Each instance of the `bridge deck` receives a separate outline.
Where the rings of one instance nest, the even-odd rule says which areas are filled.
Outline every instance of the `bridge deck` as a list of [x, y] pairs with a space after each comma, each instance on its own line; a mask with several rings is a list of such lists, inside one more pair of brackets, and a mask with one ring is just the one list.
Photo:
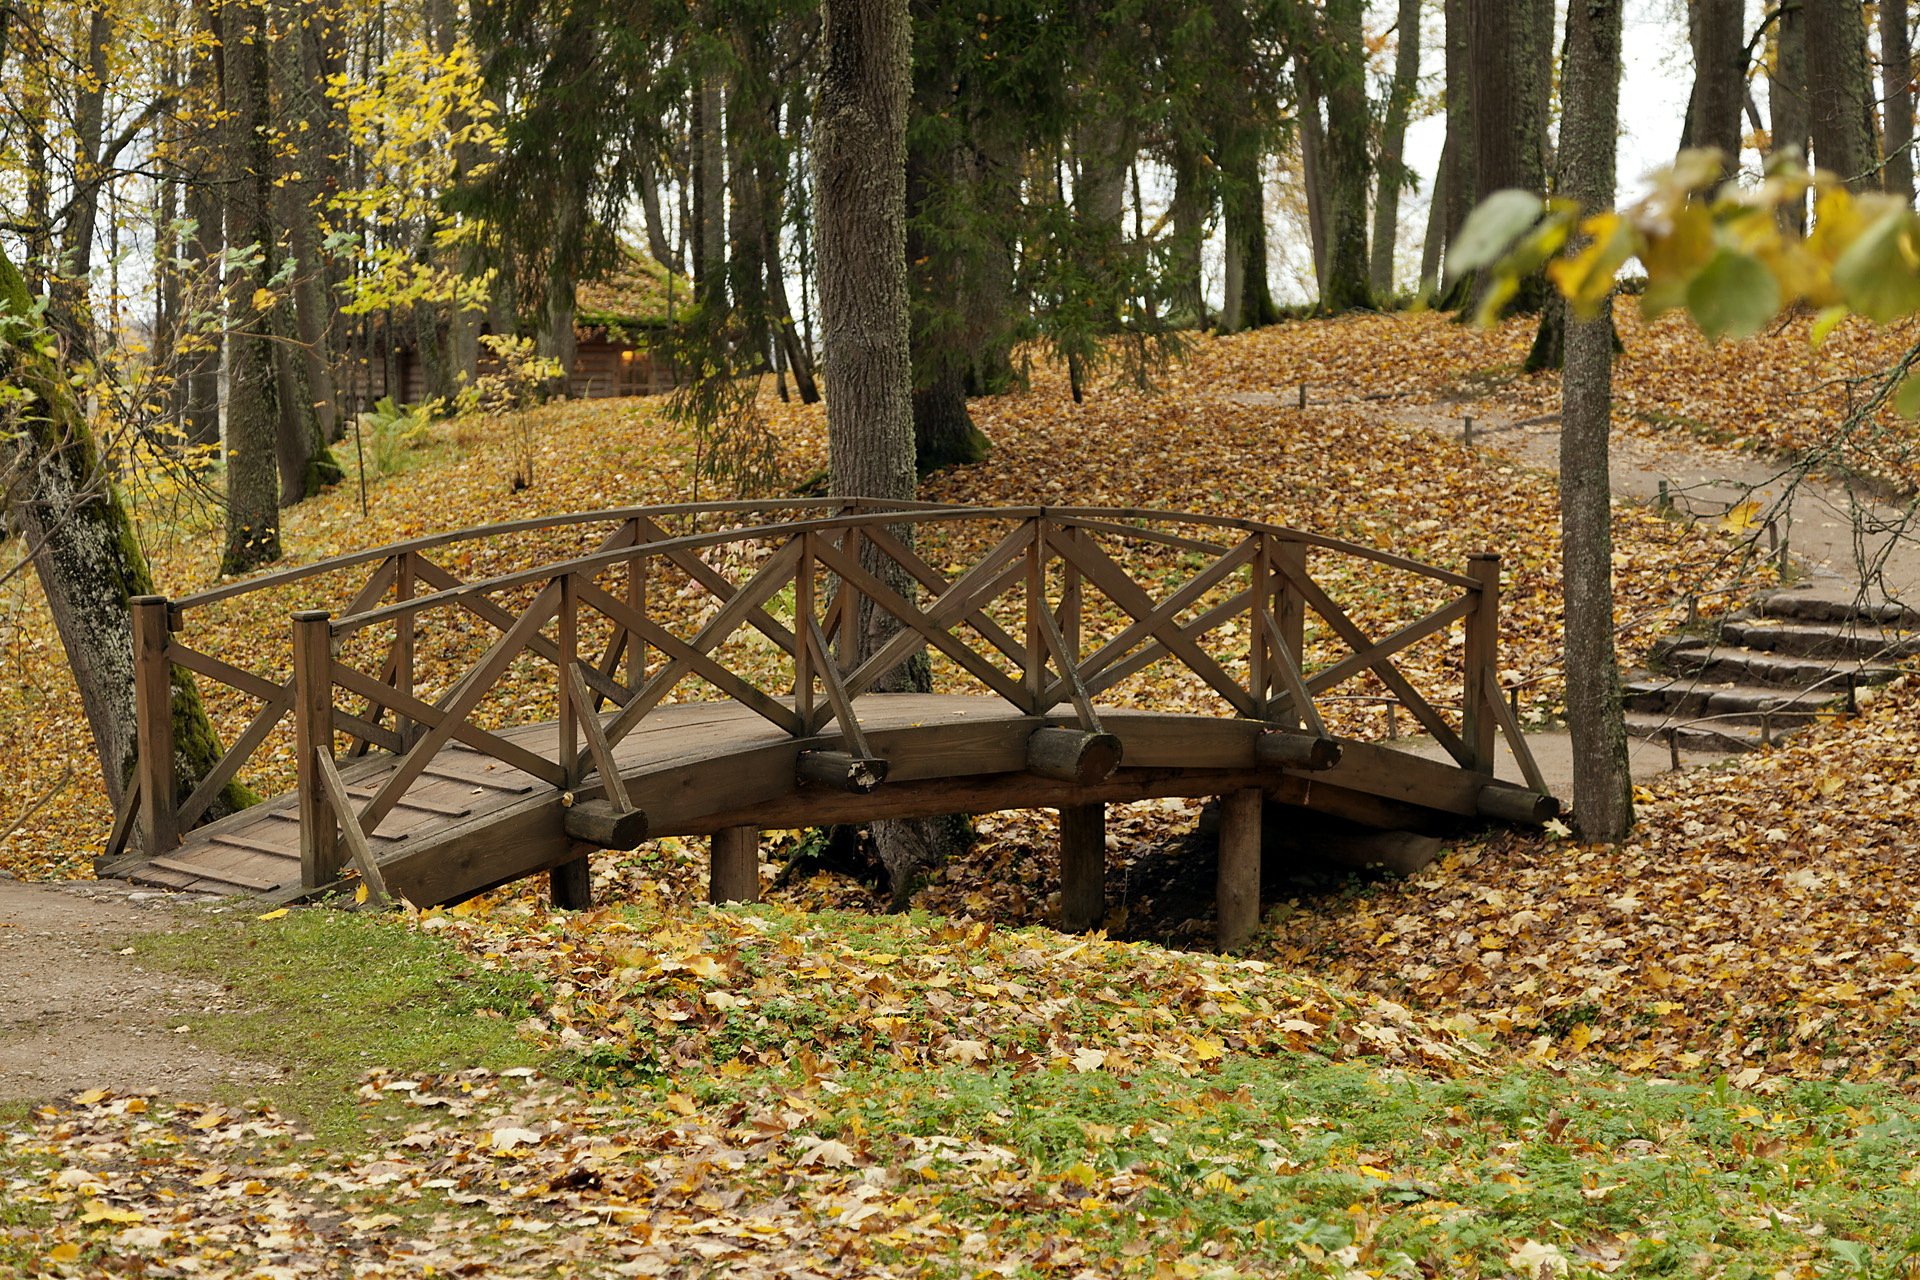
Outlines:
[[[1029, 717], [995, 696], [868, 694], [856, 700], [857, 715], [873, 753], [889, 761], [889, 778], [870, 794], [852, 794], [797, 781], [799, 752], [840, 747], [837, 735], [798, 740], [736, 702], [700, 702], [661, 706], [614, 750], [633, 802], [647, 814], [650, 835], [698, 835], [740, 825], [772, 830], [841, 821], [1212, 794], [1257, 785], [1276, 801], [1385, 827], [1420, 830], [1475, 813], [1486, 777], [1367, 743], [1345, 742], [1338, 765], [1313, 773], [1257, 764], [1254, 743], [1264, 724], [1245, 719], [1101, 709], [1102, 726], [1124, 744], [1123, 767], [1090, 786], [1056, 781], [1026, 771], [1026, 740], [1040, 725], [1073, 723], [1072, 716]], [[389, 888], [419, 905], [446, 902], [575, 859], [580, 851], [562, 830], [563, 796], [557, 789], [488, 755], [450, 743], [369, 838]], [[142, 883], [199, 891], [293, 897], [301, 891], [298, 797], [290, 792], [188, 833], [182, 846], [128, 872]], [[358, 796], [370, 796], [396, 767], [397, 757], [379, 753], [342, 763], [343, 781]], [[557, 731], [551, 723], [519, 726], [500, 735], [548, 759], [557, 754]], [[600, 796], [599, 778], [591, 773], [573, 795], [582, 800]]]

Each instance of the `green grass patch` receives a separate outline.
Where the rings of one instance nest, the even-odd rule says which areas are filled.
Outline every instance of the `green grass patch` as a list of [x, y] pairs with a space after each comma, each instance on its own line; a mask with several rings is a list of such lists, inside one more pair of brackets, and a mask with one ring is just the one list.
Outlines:
[[[938, 1070], [849, 1073], [816, 1127], [879, 1165], [914, 1168], [942, 1214], [989, 1234], [1003, 1257], [1071, 1239], [1079, 1254], [1055, 1260], [1104, 1272], [1147, 1259], [1245, 1275], [1358, 1268], [1374, 1275], [1500, 1274], [1920, 1276], [1920, 1108], [1878, 1086], [1802, 1085], [1781, 1096], [1761, 1097], [1714, 1084], [1655, 1082], [1615, 1075], [1565, 1077], [1532, 1070], [1442, 1082], [1301, 1055], [1238, 1059], [1200, 1080], [1157, 1071], [1123, 1081], [1101, 1072]], [[958, 1255], [927, 1273], [970, 1274]]]
[[193, 1029], [203, 1042], [240, 1056], [285, 1067], [285, 1078], [256, 1092], [307, 1123], [324, 1144], [352, 1146], [366, 1125], [367, 1112], [355, 1097], [355, 1084], [368, 1069], [381, 1066], [402, 1073], [541, 1065], [544, 1056], [516, 1033], [516, 1024], [527, 1016], [540, 982], [531, 976], [487, 969], [431, 935], [407, 929], [395, 920], [318, 909], [295, 911], [279, 919], [225, 921], [136, 939], [136, 953], [148, 964], [218, 981], [245, 1001], [244, 1009], [199, 1020]]

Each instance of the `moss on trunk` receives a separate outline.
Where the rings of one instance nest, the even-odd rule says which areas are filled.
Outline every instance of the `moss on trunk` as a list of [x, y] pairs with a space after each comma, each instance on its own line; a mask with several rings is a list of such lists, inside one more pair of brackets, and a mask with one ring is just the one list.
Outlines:
[[[92, 732], [109, 795], [117, 805], [132, 774], [136, 741], [129, 600], [153, 592], [153, 580], [123, 501], [100, 458], [96, 442], [33, 312], [24, 281], [7, 257], [0, 255], [0, 377], [26, 394], [4, 409], [20, 476], [18, 488], [6, 495], [9, 519], [26, 534], [36, 572], [65, 649]], [[183, 796], [211, 771], [221, 748], [190, 675], [176, 667], [172, 700], [177, 773]], [[255, 797], [235, 783], [226, 787], [212, 817], [252, 803]]]

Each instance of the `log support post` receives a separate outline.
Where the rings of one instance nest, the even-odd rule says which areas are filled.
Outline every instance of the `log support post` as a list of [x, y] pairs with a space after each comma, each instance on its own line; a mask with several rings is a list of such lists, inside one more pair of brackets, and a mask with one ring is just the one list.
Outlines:
[[1101, 803], [1062, 807], [1059, 811], [1061, 862], [1061, 921], [1063, 929], [1072, 932], [1084, 932], [1097, 929], [1105, 919], [1105, 806]]
[[1468, 574], [1480, 583], [1477, 602], [1466, 618], [1462, 736], [1470, 754], [1465, 767], [1491, 776], [1495, 769], [1496, 715], [1488, 700], [1497, 696], [1500, 556], [1481, 552], [1470, 557]]
[[297, 748], [297, 776], [302, 886], [314, 890], [338, 878], [340, 862], [337, 846], [338, 831], [333, 812], [325, 800], [317, 752], [333, 756], [332, 660], [330, 614], [325, 611], [303, 611], [293, 614], [293, 647], [295, 687], [294, 714]]
[[759, 831], [754, 826], [734, 826], [716, 831], [710, 839], [710, 901], [716, 904], [731, 902], [757, 902], [760, 896], [759, 871]]
[[592, 907], [592, 894], [590, 854], [592, 846], [575, 844], [576, 858], [552, 867], [548, 874], [550, 904], [556, 910], [586, 910]]
[[1260, 922], [1261, 840], [1261, 814], [1264, 796], [1259, 788], [1246, 788], [1222, 796], [1216, 895], [1216, 945], [1220, 951], [1230, 951], [1247, 944]]
[[136, 715], [136, 744], [135, 777], [128, 782], [140, 790], [139, 830], [143, 849], [149, 859], [171, 851], [180, 842], [176, 812], [176, 779], [172, 703], [172, 675], [167, 653], [170, 635], [170, 604], [164, 596], [150, 595], [131, 599]]

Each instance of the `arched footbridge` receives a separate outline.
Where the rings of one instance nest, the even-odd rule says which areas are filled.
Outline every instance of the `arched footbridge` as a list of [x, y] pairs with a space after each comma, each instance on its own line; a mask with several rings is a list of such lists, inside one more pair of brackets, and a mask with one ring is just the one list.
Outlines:
[[[1222, 796], [1221, 936], [1244, 936], [1257, 918], [1261, 814], [1319, 815], [1376, 829], [1432, 831], [1484, 819], [1539, 823], [1556, 811], [1498, 683], [1498, 558], [1475, 556], [1463, 574], [1300, 530], [1227, 517], [1103, 508], [996, 508], [793, 500], [600, 511], [464, 530], [316, 562], [172, 600], [150, 596], [133, 602], [140, 740], [136, 771], [100, 867], [151, 884], [291, 900], [351, 881], [426, 906], [547, 871], [561, 905], [585, 905], [587, 853], [666, 835], [712, 837], [715, 900], [757, 896], [759, 831], [841, 822], [1045, 806], [1062, 810], [1062, 918], [1072, 928], [1103, 918], [1104, 804], [1170, 796]], [[176, 776], [170, 700], [181, 672], [192, 673], [230, 742], [210, 776], [187, 788]], [[1423, 760], [1365, 739], [1389, 704], [1446, 747], [1451, 763]], [[1494, 780], [1495, 738], [1503, 732], [1528, 785]], [[233, 812], [234, 783], [267, 798]]]

